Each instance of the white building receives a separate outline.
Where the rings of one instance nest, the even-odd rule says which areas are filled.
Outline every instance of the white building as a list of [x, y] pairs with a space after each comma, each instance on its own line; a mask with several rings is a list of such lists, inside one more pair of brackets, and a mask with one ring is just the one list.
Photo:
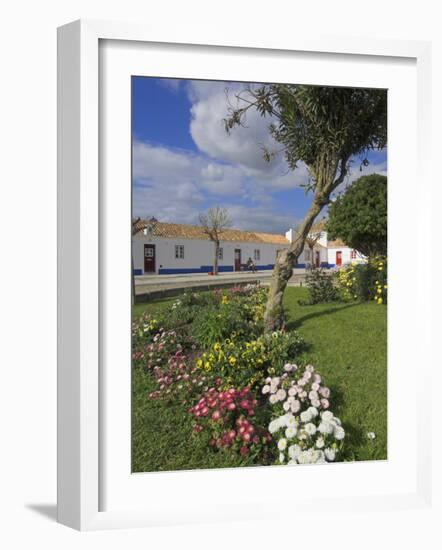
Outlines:
[[[137, 232], [133, 237], [133, 258], [135, 275], [152, 274], [165, 274], [206, 273], [213, 271], [214, 244], [199, 226], [181, 224], [165, 223], [154, 220], [139, 220], [136, 228]], [[294, 230], [289, 230], [285, 235], [227, 229], [223, 232], [220, 247], [218, 263], [219, 272], [241, 271], [250, 257], [258, 270], [269, 270], [273, 269], [278, 251], [288, 246], [295, 236]], [[327, 231], [322, 231], [313, 249], [313, 260], [316, 266], [331, 267], [347, 263], [356, 259], [356, 254], [343, 244], [336, 242], [327, 242]], [[311, 263], [311, 250], [306, 246], [298, 261], [298, 267], [302, 268]]]

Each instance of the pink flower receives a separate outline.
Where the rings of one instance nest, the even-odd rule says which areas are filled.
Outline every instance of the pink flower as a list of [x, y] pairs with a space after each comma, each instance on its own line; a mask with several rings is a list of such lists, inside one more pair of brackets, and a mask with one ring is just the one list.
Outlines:
[[327, 409], [329, 406], [329, 401], [326, 399], [321, 399], [320, 401], [322, 408]]
[[246, 446], [242, 446], [240, 449], [240, 453], [242, 456], [246, 456], [249, 452], [249, 450]]

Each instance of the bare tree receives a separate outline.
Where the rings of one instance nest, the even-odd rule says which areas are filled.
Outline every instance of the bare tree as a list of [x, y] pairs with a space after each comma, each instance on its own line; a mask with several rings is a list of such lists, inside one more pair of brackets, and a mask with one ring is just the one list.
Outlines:
[[227, 209], [217, 206], [208, 210], [207, 214], [199, 214], [199, 220], [204, 232], [214, 244], [214, 251], [213, 274], [218, 275], [218, 264], [220, 244], [222, 233], [231, 225], [231, 221]]

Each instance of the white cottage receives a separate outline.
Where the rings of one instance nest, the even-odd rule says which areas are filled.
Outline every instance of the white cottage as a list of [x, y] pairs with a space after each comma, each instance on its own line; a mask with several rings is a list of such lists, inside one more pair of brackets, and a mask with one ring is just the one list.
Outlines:
[[[154, 274], [165, 275], [169, 274], [208, 273], [213, 270], [214, 245], [200, 226], [159, 222], [154, 219], [139, 221], [136, 226], [136, 233], [133, 238], [134, 275]], [[223, 232], [219, 253], [218, 265], [219, 272], [233, 272], [242, 270], [250, 257], [259, 271], [273, 269], [278, 251], [291, 243], [296, 235], [293, 229], [288, 230], [285, 235], [228, 229]], [[312, 264], [327, 268], [338, 267], [354, 261], [365, 261], [364, 257], [340, 241], [328, 241], [327, 233], [319, 223], [312, 228], [312, 234], [317, 239], [312, 250], [306, 246], [298, 261], [297, 267], [304, 268]]]
[[[138, 231], [133, 238], [134, 273], [138, 275], [147, 274], [168, 274], [207, 273], [212, 271], [213, 265], [214, 244], [208, 237], [200, 226], [159, 222], [155, 220], [139, 221]], [[277, 252], [288, 245], [288, 241], [284, 235], [256, 232], [241, 231], [236, 229], [228, 229], [223, 232], [220, 244], [218, 267], [219, 272], [227, 272], [240, 271], [251, 257], [258, 270], [271, 270], [274, 266]]]

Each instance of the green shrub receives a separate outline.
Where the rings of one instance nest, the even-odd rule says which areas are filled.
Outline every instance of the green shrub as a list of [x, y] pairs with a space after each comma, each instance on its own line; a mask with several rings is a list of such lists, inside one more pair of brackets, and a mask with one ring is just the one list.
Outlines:
[[192, 324], [191, 333], [196, 343], [204, 349], [211, 348], [215, 343], [223, 341], [229, 338], [234, 338], [238, 340], [243, 340], [252, 338], [262, 332], [262, 324], [254, 319], [252, 315], [252, 310], [246, 307], [238, 299], [223, 303], [219, 308], [211, 308], [201, 309]]
[[356, 300], [364, 301], [373, 300], [380, 304], [387, 304], [387, 258], [377, 257], [366, 263], [346, 266], [340, 269], [338, 273], [338, 283], [340, 294], [342, 299], [347, 301]]
[[309, 297], [307, 302], [299, 302], [301, 305], [306, 304], [310, 305], [322, 303], [338, 301], [341, 298], [337, 288], [334, 274], [327, 271], [321, 268], [314, 268], [306, 277], [306, 286], [309, 292]]
[[277, 331], [270, 334], [261, 335], [256, 339], [246, 342], [240, 340], [228, 339], [222, 342], [216, 342], [211, 349], [204, 352], [196, 362], [196, 366], [212, 376], [221, 378], [223, 388], [228, 388], [234, 386], [244, 386], [253, 387], [263, 383], [264, 379], [269, 375], [280, 371], [286, 362], [295, 360], [297, 356], [305, 347], [305, 343], [301, 336], [295, 331], [287, 332]]

